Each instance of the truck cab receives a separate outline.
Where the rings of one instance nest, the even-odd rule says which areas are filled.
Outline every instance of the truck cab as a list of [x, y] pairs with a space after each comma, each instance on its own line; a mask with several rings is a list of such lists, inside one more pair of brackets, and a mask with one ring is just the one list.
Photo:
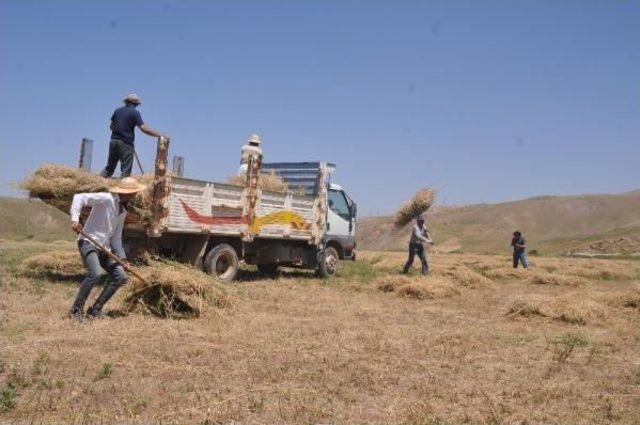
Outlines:
[[341, 186], [331, 183], [328, 189], [328, 204], [327, 219], [326, 238], [325, 245], [329, 247], [334, 247], [338, 253], [340, 259], [348, 259], [355, 260], [355, 250], [356, 246], [355, 237], [355, 230], [357, 211], [356, 203], [350, 198]]

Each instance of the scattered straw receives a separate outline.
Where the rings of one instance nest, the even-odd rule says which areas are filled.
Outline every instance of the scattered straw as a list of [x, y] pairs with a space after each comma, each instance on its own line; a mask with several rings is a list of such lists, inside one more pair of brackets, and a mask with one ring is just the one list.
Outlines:
[[396, 213], [394, 219], [394, 225], [398, 228], [403, 227], [414, 219], [428, 210], [435, 200], [435, 191], [431, 189], [425, 188], [417, 192], [412, 199], [401, 207]]
[[224, 308], [230, 305], [230, 299], [222, 287], [203, 272], [182, 264], [149, 260], [147, 266], [140, 269], [140, 273], [144, 279], [148, 281], [149, 285], [143, 283], [134, 277], [130, 277], [125, 298], [125, 308], [129, 311], [136, 310], [162, 317], [171, 318], [190, 318], [200, 316], [208, 306]]
[[22, 275], [27, 277], [44, 279], [59, 280], [80, 280], [84, 276], [85, 270], [79, 252], [75, 251], [50, 251], [48, 252], [32, 256], [25, 259], [21, 262], [18, 268], [18, 272]]

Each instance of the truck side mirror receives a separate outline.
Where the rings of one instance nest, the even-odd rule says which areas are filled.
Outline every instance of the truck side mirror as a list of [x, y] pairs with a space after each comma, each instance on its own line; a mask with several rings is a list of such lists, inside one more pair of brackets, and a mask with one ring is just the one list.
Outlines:
[[355, 219], [357, 215], [357, 204], [354, 202], [352, 202], [350, 206], [350, 211], [352, 219]]

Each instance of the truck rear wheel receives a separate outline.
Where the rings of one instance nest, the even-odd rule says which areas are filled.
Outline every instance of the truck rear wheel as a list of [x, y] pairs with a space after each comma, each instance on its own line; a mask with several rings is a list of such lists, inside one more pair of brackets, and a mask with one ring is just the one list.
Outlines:
[[225, 283], [233, 281], [237, 275], [239, 267], [239, 262], [237, 254], [234, 248], [227, 244], [220, 244], [211, 249], [204, 259], [204, 271], [214, 276], [218, 280]]
[[325, 248], [320, 262], [317, 271], [318, 276], [325, 278], [331, 277], [337, 273], [339, 260], [339, 255], [336, 249], [332, 247]]

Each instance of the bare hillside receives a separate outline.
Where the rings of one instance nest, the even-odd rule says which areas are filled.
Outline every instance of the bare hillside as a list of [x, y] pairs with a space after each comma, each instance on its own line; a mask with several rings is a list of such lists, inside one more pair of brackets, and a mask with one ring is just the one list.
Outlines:
[[30, 200], [14, 198], [0, 197], [0, 238], [19, 240], [30, 239], [43, 241], [64, 240], [69, 240], [73, 239], [73, 234], [70, 230], [69, 225], [69, 216], [54, 208], [38, 200]]
[[[459, 207], [436, 207], [427, 214], [429, 227], [437, 241], [441, 250], [483, 253], [495, 253], [508, 251], [511, 233], [517, 229], [522, 231], [529, 241], [530, 248], [544, 254], [555, 254], [585, 246], [616, 249], [615, 239], [637, 241], [640, 234], [640, 190], [621, 194], [601, 194], [574, 196], [548, 196], [497, 204], [482, 204]], [[409, 233], [409, 225], [400, 230], [394, 229], [391, 217], [372, 217], [359, 220], [357, 234], [359, 249], [376, 250], [392, 250], [405, 249]], [[626, 243], [624, 253], [637, 252], [640, 245], [630, 246]]]

